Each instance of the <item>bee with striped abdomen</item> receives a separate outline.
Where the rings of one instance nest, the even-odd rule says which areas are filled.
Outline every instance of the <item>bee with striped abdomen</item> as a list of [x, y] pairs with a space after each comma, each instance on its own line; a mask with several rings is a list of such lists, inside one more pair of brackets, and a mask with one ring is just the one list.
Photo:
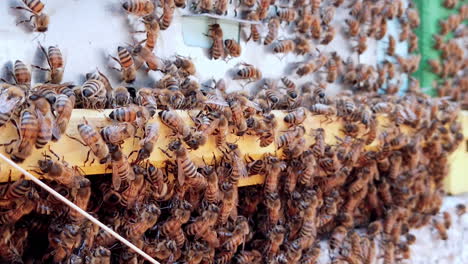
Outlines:
[[[81, 138], [84, 141], [82, 141], [77, 138], [69, 136], [70, 138], [75, 140], [85, 146], [89, 147], [90, 149], [87, 154], [84, 164], [86, 164], [89, 160], [89, 156], [92, 151], [96, 158], [98, 158], [101, 164], [107, 163], [109, 161], [110, 155], [109, 149], [101, 135], [94, 126], [90, 125], [87, 120], [83, 118], [83, 123], [78, 124], [77, 128]], [[91, 163], [94, 163], [94, 158], [93, 160]]]
[[55, 127], [55, 119], [51, 107], [50, 103], [43, 97], [33, 95], [29, 97], [31, 101], [32, 99], [32, 104], [34, 107], [38, 122], [39, 127], [39, 131], [37, 137], [35, 146], [39, 149], [44, 147], [52, 139], [52, 135], [53, 127]]
[[14, 7], [13, 8], [27, 11], [33, 14], [32, 15], [28, 20], [23, 20], [18, 22], [18, 24], [29, 22], [31, 22], [34, 17], [33, 27], [34, 31], [41, 32], [45, 32], [48, 30], [49, 22], [50, 19], [48, 15], [43, 12], [43, 10], [45, 6], [40, 0], [22, 0], [23, 2], [27, 7], [20, 6]]
[[244, 80], [257, 81], [261, 79], [262, 78], [262, 74], [260, 70], [254, 67], [253, 65], [245, 63], [241, 63], [244, 67], [240, 69], [236, 72], [236, 76], [232, 79], [237, 80]]
[[[37, 117], [32, 109], [24, 109], [20, 115], [18, 127], [19, 134], [19, 138], [14, 140], [6, 145], [6, 153], [9, 154], [12, 160], [18, 163], [22, 162], [31, 155], [34, 146], [39, 133], [39, 123]], [[9, 145], [13, 144], [13, 146]]]
[[227, 55], [231, 56], [232, 57], [239, 57], [241, 54], [241, 47], [239, 43], [233, 39], [226, 39], [224, 42], [227, 53]]
[[120, 69], [114, 67], [113, 69], [114, 69], [120, 72], [122, 80], [128, 83], [129, 83], [133, 82], [136, 78], [136, 69], [133, 58], [132, 58], [130, 53], [126, 48], [119, 46], [118, 49], [118, 59], [112, 56], [110, 57], [114, 60], [120, 65]]
[[268, 33], [264, 41], [264, 45], [268, 45], [272, 43], [273, 41], [277, 39], [280, 25], [280, 20], [277, 18], [271, 18], [268, 23]]
[[82, 85], [80, 90], [84, 109], [85, 108], [92, 109], [102, 109], [105, 107], [107, 100], [107, 92], [103, 82], [95, 79], [92, 79], [87, 81]]
[[161, 30], [166, 30], [171, 24], [174, 16], [174, 12], [176, 7], [174, 1], [175, 0], [165, 0], [163, 3], [163, 13], [159, 20], [159, 25]]
[[155, 8], [154, 1], [152, 0], [127, 0], [123, 3], [122, 4], [122, 8], [128, 12], [138, 16], [145, 16], [150, 14], [154, 12]]
[[214, 24], [210, 25], [209, 30], [207, 36], [211, 38], [212, 40], [212, 45], [210, 49], [210, 54], [212, 59], [217, 59], [224, 58], [225, 55], [223, 41], [223, 32], [221, 26], [218, 24]]
[[32, 65], [36, 68], [48, 72], [47, 78], [47, 82], [55, 84], [60, 84], [62, 81], [64, 70], [64, 62], [62, 54], [60, 50], [57, 46], [49, 46], [47, 52], [42, 45], [39, 44], [39, 47], [43, 53], [46, 58], [49, 68], [43, 68], [38, 66]]

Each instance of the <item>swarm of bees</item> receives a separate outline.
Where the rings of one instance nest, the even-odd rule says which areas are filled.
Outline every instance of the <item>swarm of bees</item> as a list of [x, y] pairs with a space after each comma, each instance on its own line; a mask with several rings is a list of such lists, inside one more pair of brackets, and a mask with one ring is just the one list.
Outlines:
[[[468, 26], [462, 22], [468, 19], [468, 4], [461, 4], [457, 10], [445, 20], [439, 20], [439, 26], [440, 30], [439, 34], [433, 36], [435, 49], [441, 52], [441, 57], [427, 60], [431, 72], [437, 75], [438, 80], [434, 81], [434, 85], [437, 90], [440, 97], [445, 97], [460, 103], [463, 110], [468, 110], [468, 58], [466, 57], [467, 49], [466, 40], [468, 37]], [[458, 1], [444, 1], [444, 6], [448, 8], [454, 8]], [[453, 32], [453, 38], [447, 39], [446, 35]]]
[[[43, 150], [43, 157], [32, 170], [59, 193], [93, 215], [161, 263], [314, 263], [324, 250], [318, 242], [328, 238], [331, 263], [373, 263], [377, 257], [390, 264], [410, 257], [410, 247], [416, 240], [410, 229], [432, 224], [441, 239], [446, 240], [452, 219], [447, 212], [439, 213], [443, 196], [443, 180], [448, 172], [448, 157], [464, 139], [461, 126], [457, 119], [460, 106], [446, 97], [433, 99], [421, 93], [418, 80], [412, 79], [407, 93], [399, 97], [398, 71], [409, 74], [417, 71], [421, 57], [417, 53], [405, 58], [396, 55], [395, 42], [409, 40], [412, 52], [417, 50], [417, 37], [412, 32], [420, 23], [417, 11], [411, 6], [405, 10], [402, 1], [379, 1], [363, 0], [343, 1], [297, 0], [286, 6], [276, 6], [275, 0], [241, 1], [247, 20], [262, 21], [264, 25], [250, 24], [250, 40], [271, 46], [274, 53], [286, 54], [294, 53], [305, 58], [294, 71], [294, 76], [311, 80], [299, 86], [291, 76], [264, 79], [260, 69], [246, 62], [238, 64], [232, 79], [263, 83], [259, 90], [230, 92], [224, 79], [201, 83], [195, 77], [195, 63], [188, 57], [178, 56], [163, 60], [153, 54], [160, 30], [165, 30], [171, 25], [175, 8], [185, 8], [185, 1], [126, 0], [122, 4], [122, 9], [140, 18], [145, 27], [146, 40], [129, 47], [117, 46], [115, 59], [122, 84], [114, 88], [107, 76], [98, 70], [85, 74], [86, 82], [79, 84], [63, 82], [64, 65], [59, 46], [40, 47], [48, 66], [31, 66], [48, 72], [45, 83], [32, 85], [30, 67], [18, 59], [0, 88], [0, 127], [11, 121], [18, 131], [18, 137], [2, 144], [11, 159], [20, 164], [36, 149]], [[0, 261], [18, 263], [35, 260], [40, 263], [142, 263], [143, 259], [114, 238], [40, 188], [22, 178], [0, 186]], [[331, 43], [338, 31], [332, 24], [337, 9], [345, 6], [350, 9], [349, 18], [343, 21], [351, 47], [358, 56], [366, 52], [369, 38], [382, 39], [387, 36], [387, 20], [398, 18], [402, 24], [400, 36], [388, 38], [387, 61], [376, 67], [348, 58], [345, 62], [337, 52], [322, 52], [315, 47]], [[70, 137], [89, 149], [83, 165], [96, 162], [106, 165], [108, 173], [101, 175], [85, 175], [79, 166], [70, 164], [47, 146], [63, 137]], [[234, 39], [224, 39], [220, 24], [212, 24], [206, 35], [213, 40], [210, 56], [214, 59], [240, 57], [242, 48]], [[74, 108], [98, 109], [111, 108], [109, 125], [99, 128], [84, 118], [78, 123], [76, 138], [66, 132]], [[256, 159], [244, 154], [232, 137], [257, 137], [260, 148], [273, 146], [273, 151]], [[153, 87], [130, 87], [136, 78], [136, 72], [144, 63], [149, 70], [162, 72], [162, 76]], [[219, 154], [213, 153], [212, 161], [198, 164], [188, 154], [204, 145], [213, 136]], [[194, 4], [194, 10], [225, 15], [228, 8], [227, 0], [214, 2], [203, 0]], [[38, 0], [23, 0], [33, 14], [36, 31], [46, 31], [41, 24], [43, 4]], [[448, 61], [460, 58], [460, 47], [455, 43], [439, 40], [440, 48]], [[239, 180], [253, 175], [261, 175], [266, 179], [262, 186], [238, 187]], [[172, 132], [168, 146], [158, 147], [160, 124], [151, 119], [157, 119]], [[336, 96], [327, 96], [327, 87], [334, 82], [341, 82], [346, 89]], [[156, 167], [149, 159], [156, 150], [168, 156], [162, 167]], [[139, 137], [138, 149], [130, 153], [123, 152], [122, 143]], [[282, 40], [279, 29], [285, 25], [294, 27], [295, 38]], [[309, 116], [320, 116], [320, 127], [310, 130], [305, 125]], [[193, 123], [188, 125], [175, 110], [189, 110]], [[321, 124], [339, 123], [339, 132], [326, 131]], [[467, 210], [461, 203], [455, 210], [461, 217]], [[276, 117], [274, 109], [287, 112], [282, 120]], [[336, 143], [328, 142], [329, 133], [335, 133]], [[267, 33], [262, 39], [260, 26], [266, 26]], [[459, 16], [466, 18], [466, 8], [462, 7]], [[455, 31], [455, 19], [446, 26]], [[464, 83], [457, 70], [457, 82]], [[319, 80], [312, 80], [312, 74], [320, 75]], [[456, 35], [465, 36], [464, 31], [457, 30]], [[449, 7], [458, 1], [445, 1]], [[364, 233], [356, 232], [355, 228], [364, 228]], [[306, 137], [313, 138], [313, 143], [307, 143]]]
[[[191, 69], [184, 68], [186, 58], [178, 57], [169, 65], [172, 70], [163, 77], [155, 88], [141, 88], [133, 95], [126, 89], [113, 89], [109, 97], [115, 108], [108, 116], [114, 123], [99, 129], [85, 119], [77, 126], [79, 137], [75, 138], [90, 149], [85, 163], [96, 161], [107, 165], [113, 173], [97, 176], [87, 176], [76, 166], [71, 166], [56, 153], [45, 147], [50, 140], [56, 140], [65, 133], [73, 106], [95, 108], [108, 104], [104, 79], [97, 71], [82, 85], [46, 83], [27, 89], [24, 85], [4, 84], [1, 94], [2, 106], [10, 107], [1, 113], [3, 125], [12, 120], [19, 130], [18, 138], [5, 146], [11, 158], [17, 162], [24, 160], [34, 148], [45, 149], [44, 158], [38, 161], [36, 171], [53, 188], [83, 209], [90, 212], [156, 259], [164, 263], [180, 262], [201, 263], [301, 263], [319, 257], [321, 249], [317, 242], [330, 236], [330, 251], [334, 260], [371, 263], [380, 250], [386, 263], [409, 257], [410, 229], [432, 223], [439, 232], [441, 239], [446, 239], [450, 218], [446, 214], [438, 215], [443, 195], [443, 180], [448, 171], [448, 156], [464, 138], [457, 118], [459, 106], [445, 99], [433, 99], [418, 92], [411, 92], [402, 97], [372, 93], [352, 94], [345, 92], [334, 98], [325, 94], [327, 83], [298, 85], [285, 77], [281, 79], [282, 88], [268, 88], [251, 97], [241, 92], [227, 93], [222, 79], [213, 85], [187, 84], [179, 83], [182, 77], [190, 82]], [[124, 263], [141, 261], [139, 256], [121, 245], [111, 236], [28, 181], [22, 179], [2, 186], [0, 217], [4, 261], [25, 261], [28, 257], [54, 263], [80, 261], [74, 263]], [[228, 140], [227, 135], [232, 133], [240, 137], [247, 135], [258, 137], [261, 148], [274, 144], [276, 151], [257, 159], [245, 157], [236, 143]], [[159, 138], [159, 124], [148, 122], [151, 118], [157, 118], [173, 132], [171, 142], [163, 151], [168, 157], [164, 167], [155, 167], [148, 160]], [[340, 122], [342, 127], [337, 137], [337, 143], [329, 144], [325, 139], [329, 131], [319, 128], [307, 131], [303, 125], [308, 115], [323, 116], [323, 122]], [[200, 165], [191, 160], [188, 152], [203, 146], [211, 135], [216, 138], [216, 144], [221, 154], [213, 158], [213, 162]], [[120, 148], [124, 141], [135, 137], [138, 129], [144, 131], [136, 157]], [[239, 179], [257, 174], [264, 175], [266, 184], [238, 189]], [[187, 125], [174, 109], [188, 109], [197, 113], [193, 120], [194, 126]], [[377, 116], [387, 115], [389, 122], [383, 130], [377, 128]], [[33, 250], [31, 242], [40, 237], [46, 242], [42, 248]], [[284, 110], [288, 112], [282, 121], [276, 119], [273, 110]], [[352, 231], [357, 227], [368, 227], [366, 236]], [[284, 131], [277, 131], [278, 122], [284, 122], [288, 128]], [[313, 137], [315, 142], [307, 146], [303, 136]]]

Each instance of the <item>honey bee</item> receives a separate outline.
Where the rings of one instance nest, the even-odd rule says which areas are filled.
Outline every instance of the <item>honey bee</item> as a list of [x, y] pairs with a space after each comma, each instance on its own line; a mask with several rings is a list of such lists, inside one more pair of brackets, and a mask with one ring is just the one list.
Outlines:
[[158, 57], [147, 47], [140, 44], [137, 44], [131, 51], [132, 55], [136, 56], [146, 64], [148, 68], [148, 70], [157, 71], [162, 69], [162, 63]]
[[279, 137], [277, 143], [278, 149], [282, 148], [291, 144], [295, 139], [303, 136], [305, 132], [305, 131], [304, 127], [300, 126], [296, 126], [296, 127], [287, 131]]
[[237, 80], [244, 80], [257, 81], [261, 79], [262, 78], [262, 74], [260, 70], [254, 67], [253, 65], [245, 63], [241, 63], [244, 67], [240, 69], [236, 72], [236, 76], [232, 79]]
[[152, 89], [148, 88], [142, 88], [138, 90], [137, 95], [135, 99], [136, 103], [146, 108], [148, 111], [151, 117], [156, 113], [157, 109], [157, 104], [156, 99], [153, 95], [153, 93]]
[[297, 13], [295, 9], [293, 8], [282, 8], [277, 10], [277, 14], [278, 18], [282, 21], [285, 21], [289, 23], [295, 20], [297, 16]]
[[144, 107], [132, 104], [125, 107], [121, 107], [114, 110], [109, 114], [109, 118], [113, 120], [121, 122], [136, 123], [138, 127], [142, 128], [147, 120], [149, 120], [150, 116], [149, 111]]
[[43, 68], [38, 66], [32, 65], [36, 68], [48, 72], [47, 81], [54, 84], [60, 84], [62, 81], [64, 70], [64, 61], [60, 49], [56, 46], [49, 46], [47, 52], [42, 45], [39, 44], [39, 47], [43, 53], [46, 58], [49, 68]]
[[9, 86], [9, 87], [0, 91], [0, 127], [7, 123], [10, 119], [13, 113], [18, 107], [24, 103], [25, 99], [25, 92], [21, 89], [15, 86]]
[[50, 20], [49, 16], [43, 12], [42, 12], [45, 6], [40, 0], [22, 0], [26, 7], [21, 6], [13, 7], [13, 8], [27, 11], [33, 14], [32, 15], [28, 20], [23, 20], [18, 22], [18, 24], [31, 22], [34, 17], [33, 27], [34, 31], [40, 32], [42, 33], [47, 31]]
[[409, 39], [408, 41], [409, 45], [408, 52], [415, 52], [418, 48], [418, 39], [417, 35], [411, 32], [409, 35]]
[[324, 9], [321, 15], [322, 21], [323, 24], [327, 25], [331, 24], [330, 23], [333, 19], [335, 15], [336, 9], [334, 6], [328, 6], [328, 7]]
[[50, 103], [43, 97], [39, 97], [34, 95], [29, 97], [33, 102], [34, 107], [38, 122], [39, 126], [39, 131], [37, 137], [35, 146], [39, 149], [44, 147], [52, 138], [52, 132], [54, 125], [55, 127], [54, 121], [54, 117], [52, 113]]
[[356, 50], [359, 55], [363, 54], [367, 49], [367, 36], [363, 35], [360, 35], [358, 38], [358, 43], [356, 47]]
[[444, 227], [445, 226], [449, 230], [452, 225], [452, 221], [450, 213], [446, 212], [443, 212]]
[[196, 3], [193, 4], [195, 5], [194, 7], [199, 9], [201, 13], [210, 13], [212, 11], [213, 7], [213, 1], [211, 0], [201, 0]]
[[346, 24], [348, 25], [348, 29], [347, 34], [348, 32], [349, 37], [356, 37], [359, 35], [360, 31], [360, 22], [356, 20], [350, 19], [345, 19]]
[[343, 226], [339, 226], [334, 229], [332, 234], [330, 238], [329, 245], [332, 250], [340, 248], [343, 242], [347, 235], [347, 228]]
[[211, 229], [214, 227], [218, 218], [219, 209], [216, 205], [212, 204], [210, 204], [207, 210], [204, 210], [201, 216], [197, 217], [194, 222], [190, 224], [186, 227], [186, 231], [187, 235], [191, 236], [195, 235], [197, 237], [201, 237]]
[[266, 253], [268, 259], [272, 258], [272, 257], [277, 255], [279, 253], [280, 247], [284, 240], [285, 234], [286, 231], [284, 227], [280, 225], [276, 225], [278, 226], [273, 227], [267, 236], [268, 236], [268, 242], [265, 248]]
[[127, 88], [123, 86], [119, 86], [115, 88], [112, 93], [112, 104], [113, 108], [121, 107], [125, 107], [126, 106], [130, 103], [131, 99], [130, 94]]
[[190, 132], [190, 128], [187, 126], [185, 124], [181, 117], [174, 111], [170, 111], [164, 110], [166, 111], [162, 111], [158, 112], [158, 115], [162, 123], [169, 127], [174, 133], [183, 137], [184, 138], [188, 137]]
[[227, 15], [228, 1], [226, 0], [217, 0], [215, 4], [214, 10], [215, 8], [215, 13], [219, 15]]
[[181, 227], [181, 225], [185, 223], [189, 220], [190, 216], [190, 211], [182, 208], [176, 208], [173, 213], [173, 214], [162, 226], [162, 230], [165, 235], [174, 240], [179, 248], [182, 247], [186, 240], [185, 234], [184, 233]]
[[174, 0], [165, 0], [163, 6], [163, 13], [159, 20], [160, 28], [161, 30], [165, 30], [169, 27], [172, 22], [174, 14], [175, 6]]
[[177, 56], [177, 57], [174, 63], [179, 69], [183, 74], [183, 76], [194, 75], [196, 72], [195, 66], [191, 59], [182, 57], [183, 56]]
[[264, 187], [265, 194], [266, 193], [270, 193], [277, 192], [278, 190], [278, 186], [280, 175], [280, 174], [282, 170], [283, 163], [275, 157], [267, 157], [266, 167], [264, 168], [269, 172], [266, 176]]
[[273, 43], [273, 41], [277, 39], [278, 35], [278, 31], [280, 26], [280, 20], [277, 18], [271, 18], [268, 23], [268, 33], [264, 40], [264, 45], [268, 45], [272, 43]]
[[[251, 24], [250, 27], [250, 35], [247, 39], [246, 41], [248, 42], [251, 38], [254, 42], [259, 42], [260, 40], [260, 35], [258, 27], [259, 26], [255, 24]], [[247, 19], [253, 21], [258, 21], [259, 19], [259, 17], [257, 13], [252, 11], [247, 14]]]
[[326, 117], [327, 121], [336, 113], [336, 109], [332, 106], [327, 105], [318, 103], [311, 106], [309, 110], [310, 110], [313, 115], [323, 115]]
[[116, 145], [121, 145], [127, 139], [135, 135], [135, 128], [129, 123], [120, 123], [113, 125], [109, 125], [101, 129], [101, 135], [104, 140], [107, 144]]
[[[87, 178], [86, 180], [85, 178], [80, 181], [80, 185], [78, 189], [74, 198], [74, 203], [79, 207], [84, 210], [86, 210], [91, 196], [91, 183]], [[75, 210], [70, 210], [68, 215], [72, 221], [72, 222], [77, 223], [82, 223], [85, 217], [85, 216]]]
[[239, 57], [241, 54], [241, 48], [240, 44], [233, 39], [226, 39], [224, 42], [225, 48], [226, 46], [227, 55], [229, 55], [232, 57]]
[[19, 134], [19, 138], [14, 140], [9, 143], [3, 145], [10, 145], [14, 143], [14, 146], [7, 147], [6, 152], [10, 155], [12, 160], [18, 163], [22, 162], [30, 155], [35, 144], [39, 133], [39, 124], [38, 119], [35, 113], [32, 109], [23, 109], [20, 115], [18, 130]]
[[211, 166], [205, 166], [202, 170], [202, 174], [206, 177], [207, 181], [207, 187], [204, 193], [204, 197], [205, 201], [211, 204], [217, 203], [220, 199], [221, 198], [221, 194], [219, 190], [219, 181], [217, 173], [213, 167]]
[[301, 107], [289, 113], [284, 117], [284, 121], [290, 125], [291, 126], [298, 125], [302, 124], [305, 120], [306, 118], [306, 114], [305, 109]]
[[97, 131], [94, 126], [90, 125], [86, 119], [83, 119], [83, 123], [78, 124], [77, 128], [81, 138], [84, 142], [76, 138], [69, 136], [71, 138], [79, 142], [83, 145], [89, 147], [90, 149], [87, 154], [86, 160], [85, 160], [84, 164], [88, 163], [90, 152], [94, 152], [93, 153], [97, 159], [98, 158], [101, 164], [107, 163], [110, 157], [109, 149], [105, 142], [101, 136]]
[[[128, 187], [124, 190], [122, 191], [121, 195], [121, 199], [120, 201], [121, 205], [127, 208], [131, 208], [139, 201], [141, 202], [142, 197], [140, 195], [144, 186], [145, 182], [144, 175], [143, 176], [144, 170], [144, 169], [137, 165], [133, 165], [133, 171], [134, 179], [132, 180], [127, 179], [128, 181]], [[114, 174], [113, 177], [114, 179]], [[122, 176], [124, 175], [119, 175]]]
[[24, 216], [28, 214], [33, 210], [35, 206], [33, 201], [28, 199], [22, 205], [17, 208], [9, 210], [0, 214], [0, 224], [4, 225], [8, 224], [12, 224], [15, 223]]
[[150, 14], [154, 12], [155, 8], [154, 2], [151, 0], [126, 0], [122, 5], [123, 9], [130, 13], [131, 13], [138, 16], [145, 16]]
[[306, 38], [302, 37], [298, 37], [296, 40], [295, 51], [297, 55], [304, 55], [310, 53], [312, 49], [312, 45]]
[[118, 59], [112, 56], [110, 57], [114, 60], [120, 65], [120, 69], [116, 68], [113, 68], [121, 73], [121, 78], [127, 83], [132, 83], [136, 78], [136, 70], [133, 58], [132, 58], [130, 53], [126, 48], [119, 46], [118, 49]]
[[239, 245], [241, 245], [245, 240], [246, 234], [247, 236], [250, 232], [250, 228], [246, 218], [240, 217], [236, 220], [237, 224], [235, 228], [234, 229], [232, 236], [223, 243], [222, 247], [229, 251], [235, 251]]
[[248, 251], [242, 250], [235, 258], [238, 264], [239, 263], [260, 263], [262, 259], [262, 255], [258, 250], [254, 250]]
[[443, 222], [436, 219], [433, 219], [433, 223], [434, 227], [438, 232], [440, 237], [440, 239], [445, 240], [449, 239], [448, 238], [447, 229]]
[[231, 214], [235, 214], [237, 202], [237, 195], [238, 195], [237, 191], [237, 186], [233, 186], [230, 182], [226, 182], [221, 185], [221, 190], [224, 195], [223, 194], [222, 204], [220, 208], [220, 211], [217, 224], [221, 224], [224, 225], [228, 220], [228, 219]]
[[[13, 71], [9, 70], [10, 74], [13, 78], [15, 82], [16, 85], [24, 90], [29, 90], [31, 85], [31, 74], [28, 68], [22, 61], [18, 60], [16, 60], [14, 64]], [[2, 79], [2, 80], [6, 82], [6, 81]]]
[[86, 256], [85, 259], [86, 263], [94, 264], [101, 263], [110, 263], [111, 251], [108, 249], [102, 246], [98, 246], [100, 247], [95, 248], [91, 256]]
[[402, 22], [401, 25], [401, 30], [399, 36], [399, 40], [400, 42], [405, 41], [409, 38], [409, 33], [410, 35], [411, 30], [410, 26], [408, 22]]
[[[269, 8], [271, 1], [272, 0], [260, 0], [259, 5], [258, 5], [256, 13], [258, 14], [259, 20], [263, 20], [267, 17]], [[273, 17], [272, 19], [274, 19]], [[271, 22], [271, 19], [270, 20]], [[278, 22], [279, 24], [279, 21]]]
[[322, 29], [321, 22], [320, 18], [316, 15], [312, 16], [311, 24], [311, 28], [310, 30], [314, 39], [320, 39], [321, 37]]
[[[46, 156], [44, 160], [39, 160], [38, 163], [40, 171], [38, 174], [43, 175], [47, 178], [58, 182], [64, 185], [69, 188], [73, 188], [77, 189], [82, 186], [84, 187], [89, 185], [89, 180], [85, 178], [80, 175], [75, 167], [70, 167], [66, 162], [62, 160], [54, 161]], [[53, 152], [51, 151], [51, 154], [58, 155]], [[70, 193], [70, 198], [74, 195]]]
[[320, 8], [321, 2], [323, 1], [319, 0], [311, 0], [310, 5], [311, 3], [311, 10], [312, 14], [314, 14], [318, 12]]
[[[198, 179], [204, 179], [203, 175], [197, 172], [197, 167], [189, 157], [186, 149], [180, 141], [174, 141], [170, 143], [168, 148], [176, 154], [177, 167], [178, 167], [177, 179], [180, 186], [184, 185], [185, 180], [190, 181], [195, 181]], [[203, 186], [206, 186], [206, 180], [199, 182]], [[201, 188], [202, 186], [196, 186]]]
[[297, 75], [301, 77], [317, 71], [318, 70], [318, 66], [313, 62], [312, 61], [307, 63], [306, 63], [301, 66], [302, 67], [297, 68], [296, 73]]
[[406, 10], [406, 14], [409, 24], [412, 29], [419, 27], [420, 23], [420, 19], [419, 14], [414, 8], [407, 8]]
[[332, 42], [335, 36], [336, 32], [335, 28], [333, 26], [329, 25], [328, 27], [327, 25], [327, 30], [324, 37], [323, 38], [320, 43], [322, 45], [327, 45], [331, 42]]
[[85, 82], [81, 87], [80, 92], [82, 97], [83, 103], [84, 108], [99, 109], [103, 109], [107, 101], [107, 95], [106, 97], [107, 92], [105, 88], [104, 83], [96, 79], [92, 79]]
[[159, 124], [157, 123], [149, 123], [145, 125], [144, 133], [144, 137], [140, 142], [140, 149], [138, 152], [138, 156], [137, 161], [140, 161], [149, 158], [154, 149], [154, 147], [159, 137]]
[[207, 35], [207, 36], [211, 38], [213, 43], [212, 42], [212, 46], [210, 49], [210, 54], [212, 59], [215, 59], [224, 58], [225, 54], [224, 52], [223, 41], [223, 32], [221, 26], [218, 24], [213, 24], [209, 26], [209, 31]]
[[291, 52], [294, 51], [295, 47], [295, 44], [293, 40], [281, 40], [283, 41], [278, 41], [273, 49], [274, 53], [282, 53], [286, 54]]
[[65, 133], [67, 127], [71, 117], [74, 106], [74, 101], [70, 99], [67, 95], [60, 94], [56, 96], [56, 100], [54, 106], [55, 115], [56, 117], [52, 131], [53, 140], [57, 140], [60, 139], [61, 135]]
[[144, 210], [143, 211], [139, 217], [141, 220], [135, 223], [130, 224], [127, 228], [126, 232], [127, 236], [128, 237], [132, 239], [140, 239], [142, 236], [147, 230], [155, 225], [161, 213], [160, 209], [154, 204], [148, 204], [144, 206]]
[[137, 33], [146, 33], [145, 45], [149, 50], [153, 51], [156, 45], [157, 41], [159, 35], [160, 27], [158, 20], [156, 19], [154, 15], [150, 15], [143, 17], [142, 21], [145, 26], [145, 31], [137, 31]]
[[[384, 37], [387, 33], [388, 29], [387, 22], [386, 18], [382, 18], [380, 21], [380, 22], [374, 24], [378, 25], [378, 31], [374, 34], [376, 39], [379, 40], [383, 39]], [[369, 33], [368, 35], [370, 35]]]

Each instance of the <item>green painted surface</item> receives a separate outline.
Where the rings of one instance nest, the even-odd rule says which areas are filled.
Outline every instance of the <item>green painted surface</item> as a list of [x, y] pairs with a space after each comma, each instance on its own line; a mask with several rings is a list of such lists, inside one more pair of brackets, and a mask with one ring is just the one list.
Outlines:
[[[428, 59], [440, 59], [440, 52], [433, 48], [433, 35], [439, 33], [439, 19], [446, 19], [451, 14], [457, 12], [457, 8], [453, 9], [446, 9], [442, 4], [444, 0], [416, 0], [415, 2], [419, 12], [421, 22], [420, 27], [416, 30], [419, 40], [419, 51], [422, 55], [419, 70], [413, 75], [420, 80], [421, 87], [425, 93], [436, 97], [437, 92], [433, 85], [434, 80], [439, 80], [439, 77], [431, 72], [431, 69], [427, 62]], [[448, 34], [446, 38], [450, 38], [451, 34]], [[463, 1], [460, 1], [459, 6]]]

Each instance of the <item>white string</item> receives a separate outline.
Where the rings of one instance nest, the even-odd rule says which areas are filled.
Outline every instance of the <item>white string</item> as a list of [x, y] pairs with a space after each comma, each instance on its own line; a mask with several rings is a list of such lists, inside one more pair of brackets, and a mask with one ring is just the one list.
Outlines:
[[29, 178], [35, 183], [53, 195], [60, 200], [73, 209], [77, 211], [98, 226], [108, 232], [114, 237], [133, 250], [150, 262], [154, 264], [160, 264], [160, 263], [130, 242], [111, 229], [79, 207], [60, 194], [27, 171], [5, 156], [0, 152], [0, 157], [4, 160], [9, 164], [14, 167]]

